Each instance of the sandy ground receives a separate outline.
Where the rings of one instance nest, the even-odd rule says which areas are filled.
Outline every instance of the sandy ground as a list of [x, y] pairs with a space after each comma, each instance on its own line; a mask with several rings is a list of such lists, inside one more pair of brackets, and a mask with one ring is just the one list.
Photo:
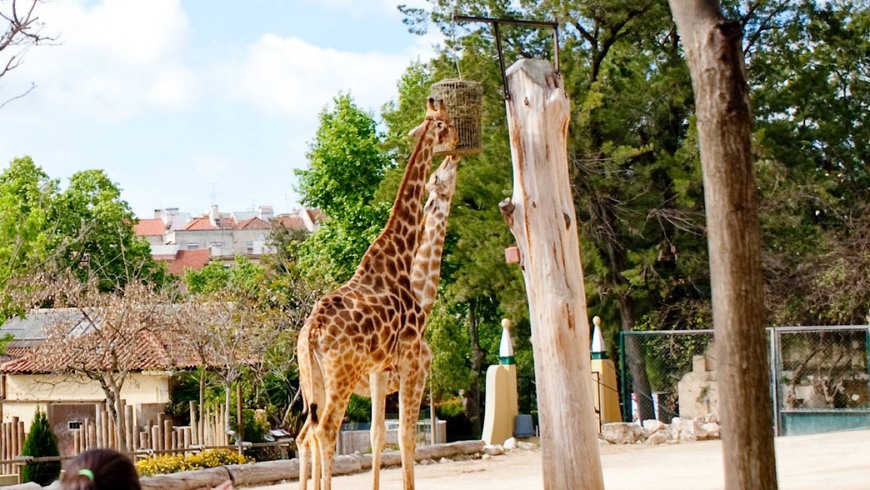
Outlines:
[[[610, 490], [627, 489], [724, 489], [721, 441], [703, 441], [661, 446], [634, 445], [628, 446], [601, 445], [601, 456], [606, 489]], [[833, 490], [870, 489], [870, 429], [806, 436], [779, 437], [776, 442], [779, 489], [828, 489]], [[517, 450], [485, 460], [475, 460], [416, 466], [416, 489], [421, 490], [526, 490], [543, 488], [541, 452], [537, 449], [529, 451]], [[333, 488], [337, 490], [362, 490], [371, 488], [371, 472], [333, 478]], [[381, 488], [387, 490], [403, 488], [400, 468], [382, 469]], [[297, 490], [298, 482], [258, 488], [264, 490]]]

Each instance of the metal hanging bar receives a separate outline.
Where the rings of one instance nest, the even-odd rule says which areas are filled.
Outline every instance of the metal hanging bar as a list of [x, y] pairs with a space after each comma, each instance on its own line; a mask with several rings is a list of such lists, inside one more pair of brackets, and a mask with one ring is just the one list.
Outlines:
[[502, 77], [505, 100], [510, 100], [510, 93], [507, 84], [507, 80], [500, 35], [499, 25], [503, 24], [536, 28], [552, 28], [554, 32], [554, 62], [556, 75], [560, 73], [558, 23], [554, 21], [535, 21], [515, 19], [509, 19], [467, 16], [461, 16], [454, 12], [453, 19], [454, 22], [479, 22], [493, 25], [500, 68]]

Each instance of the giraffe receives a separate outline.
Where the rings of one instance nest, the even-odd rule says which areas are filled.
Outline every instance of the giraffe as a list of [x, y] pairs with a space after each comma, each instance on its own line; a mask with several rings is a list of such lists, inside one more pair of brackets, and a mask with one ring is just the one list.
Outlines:
[[[449, 154], [432, 174], [426, 187], [429, 195], [425, 205], [421, 235], [417, 251], [414, 256], [411, 268], [411, 289], [427, 320], [436, 299], [438, 282], [440, 278], [443, 248], [452, 198], [455, 190], [457, 169], [460, 157]], [[376, 385], [363, 378], [354, 390], [355, 394], [372, 397], [371, 445], [372, 451], [373, 490], [378, 490], [381, 455], [385, 442], [385, 396], [398, 390], [398, 374], [394, 371], [388, 373], [386, 380], [379, 378]], [[423, 358], [424, 376], [428, 373], [432, 358], [431, 351], [423, 339], [423, 349], [426, 354]], [[421, 336], [425, 331], [425, 324]]]
[[422, 337], [426, 316], [411, 290], [411, 265], [418, 246], [424, 189], [435, 145], [454, 148], [459, 138], [442, 100], [437, 103], [429, 98], [425, 121], [411, 132], [417, 139], [386, 225], [364, 255], [354, 275], [343, 285], [317, 302], [299, 334], [297, 342], [297, 358], [307, 417], [297, 437], [300, 463], [300, 488], [306, 490], [308, 451], [312, 452], [312, 469], [315, 490], [323, 483], [325, 490], [331, 489], [331, 465], [339, 428], [351, 393], [363, 376], [369, 375], [373, 391], [386, 387], [387, 371], [397, 371], [399, 379], [400, 427], [400, 446], [405, 490], [414, 488], [414, 459], [416, 420], [425, 385], [425, 362], [432, 356]]

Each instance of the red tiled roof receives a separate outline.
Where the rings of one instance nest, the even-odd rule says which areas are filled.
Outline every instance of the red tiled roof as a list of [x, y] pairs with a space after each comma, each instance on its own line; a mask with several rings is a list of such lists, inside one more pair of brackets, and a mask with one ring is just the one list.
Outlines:
[[187, 269], [200, 270], [209, 263], [211, 256], [210, 250], [206, 249], [197, 249], [195, 250], [179, 250], [176, 255], [168, 267], [169, 272], [175, 275], [183, 275]]
[[271, 228], [271, 225], [267, 222], [263, 220], [258, 217], [254, 217], [243, 221], [239, 223], [237, 228], [241, 230], [245, 229], [252, 230], [266, 230]]
[[292, 215], [285, 215], [277, 216], [272, 219], [272, 223], [283, 227], [289, 230], [306, 230], [305, 224], [302, 218], [297, 214]]
[[213, 230], [217, 228], [211, 223], [211, 221], [208, 216], [202, 216], [195, 218], [181, 229], [187, 231], [196, 230]]
[[165, 229], [165, 225], [162, 219], [156, 218], [158, 219], [139, 219], [137, 223], [134, 226], [134, 231], [137, 236], [163, 236]]
[[[203, 364], [191, 347], [172, 339], [161, 339], [151, 331], [141, 331], [136, 338], [111, 340], [94, 333], [88, 333], [70, 341], [67, 345], [68, 350], [57, 355], [39, 355], [37, 349], [17, 349], [14, 355], [22, 356], [0, 364], [0, 373], [21, 374], [54, 372], [75, 367], [91, 369], [110, 367], [109, 363], [122, 366], [132, 371], [161, 370], [176, 368], [192, 368]], [[91, 345], [96, 343], [118, 355], [118, 360], [101, 359], [96, 353], [100, 351]]]
[[237, 223], [235, 218], [229, 215], [222, 215], [218, 220], [218, 225], [214, 224], [209, 216], [200, 216], [195, 218], [181, 229], [183, 231], [196, 231], [226, 229], [237, 229]]

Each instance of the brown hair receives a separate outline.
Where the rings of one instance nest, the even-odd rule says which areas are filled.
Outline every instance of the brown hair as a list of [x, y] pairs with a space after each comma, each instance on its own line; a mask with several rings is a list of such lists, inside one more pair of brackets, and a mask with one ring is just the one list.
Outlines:
[[110, 449], [93, 449], [81, 453], [68, 464], [64, 475], [61, 481], [61, 489], [66, 490], [141, 490], [137, 472], [131, 460], [121, 453]]

